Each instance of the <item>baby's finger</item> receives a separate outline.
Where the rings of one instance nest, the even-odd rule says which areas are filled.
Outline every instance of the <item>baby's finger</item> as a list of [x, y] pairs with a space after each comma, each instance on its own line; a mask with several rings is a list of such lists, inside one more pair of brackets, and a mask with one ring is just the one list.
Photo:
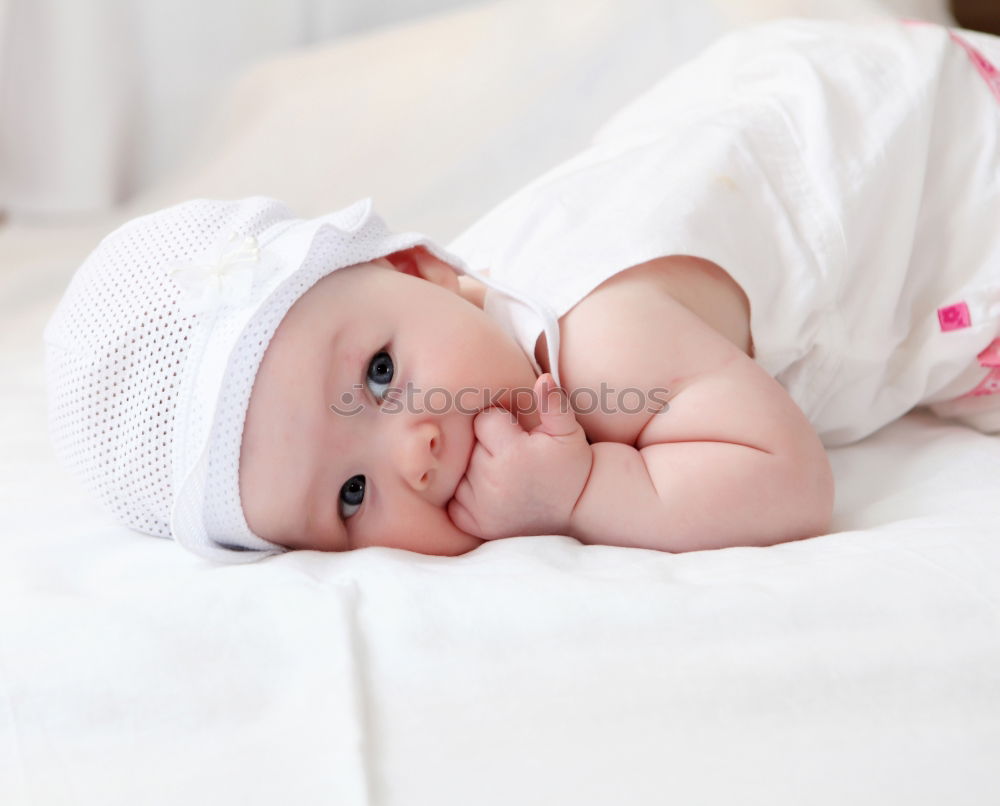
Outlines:
[[467, 476], [465, 476], [460, 481], [453, 494], [453, 500], [457, 500], [461, 505], [468, 509], [474, 506], [475, 500], [475, 494], [472, 485]]
[[537, 379], [534, 390], [539, 407], [540, 425], [533, 431], [544, 433], [556, 437], [572, 436], [581, 428], [567, 398], [561, 389], [556, 385], [550, 373], [545, 373]]
[[455, 526], [460, 530], [466, 533], [482, 539], [482, 531], [471, 512], [458, 499], [458, 495], [449, 502], [447, 508], [447, 512], [450, 519]]
[[492, 456], [504, 445], [521, 436], [525, 433], [511, 413], [504, 409], [497, 407], [492, 407], [479, 413], [474, 420], [474, 433], [480, 445]]

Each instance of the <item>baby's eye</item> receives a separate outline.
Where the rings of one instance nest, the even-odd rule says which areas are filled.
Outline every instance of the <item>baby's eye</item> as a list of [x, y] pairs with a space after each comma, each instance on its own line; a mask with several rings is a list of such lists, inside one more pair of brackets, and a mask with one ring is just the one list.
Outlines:
[[367, 381], [372, 392], [378, 401], [382, 400], [393, 378], [394, 370], [392, 358], [386, 351], [382, 350], [375, 355], [370, 362], [367, 374]]
[[348, 480], [341, 488], [339, 496], [339, 509], [341, 517], [345, 519], [350, 517], [357, 512], [363, 502], [365, 489], [365, 477], [362, 475], [355, 475]]

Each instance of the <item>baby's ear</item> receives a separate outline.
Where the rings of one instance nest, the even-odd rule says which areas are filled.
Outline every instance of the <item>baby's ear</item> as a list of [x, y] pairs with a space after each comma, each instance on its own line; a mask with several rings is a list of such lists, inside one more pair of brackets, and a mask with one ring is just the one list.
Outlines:
[[386, 256], [386, 260], [391, 263], [397, 271], [416, 276], [443, 287], [454, 292], [459, 293], [458, 273], [455, 268], [433, 256], [424, 247], [416, 246]]

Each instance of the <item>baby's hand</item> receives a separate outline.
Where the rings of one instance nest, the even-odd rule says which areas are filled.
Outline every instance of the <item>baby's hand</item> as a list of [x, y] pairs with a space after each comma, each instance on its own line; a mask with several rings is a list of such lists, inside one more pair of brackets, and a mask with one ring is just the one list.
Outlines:
[[541, 420], [540, 425], [530, 432], [525, 432], [505, 409], [491, 408], [478, 413], [473, 424], [477, 441], [465, 476], [460, 482], [448, 507], [448, 515], [459, 529], [485, 540], [521, 535], [546, 534], [566, 534], [571, 513], [586, 484], [593, 460], [593, 454], [584, 432], [562, 392], [555, 386], [550, 374], [546, 373], [539, 377], [533, 389]]

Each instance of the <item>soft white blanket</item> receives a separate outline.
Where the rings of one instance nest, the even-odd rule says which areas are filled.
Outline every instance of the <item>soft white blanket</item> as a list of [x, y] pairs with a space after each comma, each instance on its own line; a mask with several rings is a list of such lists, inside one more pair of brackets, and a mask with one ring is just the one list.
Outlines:
[[[0, 804], [503, 804], [962, 804], [997, 803], [1000, 777], [1000, 441], [916, 411], [856, 445], [831, 451], [838, 487], [834, 533], [820, 538], [763, 549], [734, 549], [678, 555], [580, 544], [560, 536], [505, 539], [458, 558], [434, 558], [384, 548], [342, 555], [296, 552], [249, 566], [214, 566], [173, 545], [114, 525], [53, 461], [44, 430], [40, 330], [75, 264], [114, 222], [53, 232], [0, 231], [0, 350], [4, 367], [0, 470], [4, 560], [0, 564]], [[235, 194], [244, 178], [208, 162], [148, 205], [204, 193]], [[525, 4], [502, 3], [461, 19], [481, 21], [480, 35], [515, 20]], [[496, 186], [442, 227], [442, 239], [495, 201]], [[592, 29], [642, 1], [588, 4]], [[304, 199], [333, 207], [341, 198], [309, 194], [314, 173], [299, 177]], [[433, 187], [419, 205], [394, 198], [399, 214], [433, 208]], [[663, 37], [693, 37], [680, 19]], [[246, 86], [293, 68], [282, 61]], [[252, 190], [296, 197], [275, 185]], [[400, 120], [413, 113], [400, 98]]]

